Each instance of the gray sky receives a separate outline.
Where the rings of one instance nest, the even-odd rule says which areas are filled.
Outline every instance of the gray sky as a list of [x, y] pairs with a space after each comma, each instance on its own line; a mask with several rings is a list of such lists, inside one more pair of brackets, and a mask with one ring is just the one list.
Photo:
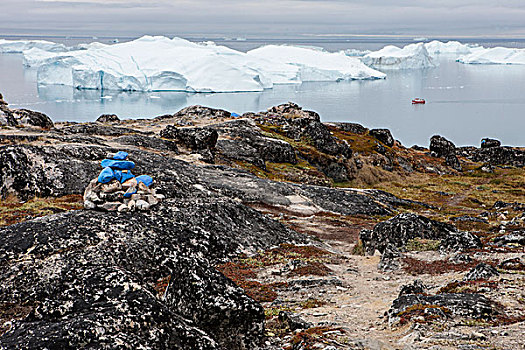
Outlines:
[[187, 35], [208, 34], [242, 35], [352, 34], [455, 36], [485, 36], [489, 37], [504, 36], [525, 37], [525, 0], [298, 0], [0, 0], [0, 34], [53, 34], [124, 35], [135, 36], [145, 34]]

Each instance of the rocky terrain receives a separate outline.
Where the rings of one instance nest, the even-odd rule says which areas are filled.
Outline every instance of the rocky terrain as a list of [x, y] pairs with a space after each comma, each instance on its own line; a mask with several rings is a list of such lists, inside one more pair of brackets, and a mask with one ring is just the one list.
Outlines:
[[[484, 139], [478, 147], [457, 147], [443, 136], [433, 136], [428, 147], [405, 147], [386, 129], [372, 129], [353, 123], [321, 123], [319, 115], [290, 103], [271, 108], [265, 112], [235, 116], [226, 111], [197, 106], [152, 119], [120, 120], [116, 115], [105, 115], [90, 123], [54, 123], [42, 113], [12, 109], [0, 98], [0, 349], [478, 349], [521, 349], [525, 332], [525, 169], [525, 149], [502, 146], [498, 140]], [[101, 170], [100, 163], [107, 154], [125, 150], [141, 172], [155, 178], [155, 194], [164, 200], [146, 211], [106, 211], [102, 205], [93, 210], [84, 209], [82, 194]]]

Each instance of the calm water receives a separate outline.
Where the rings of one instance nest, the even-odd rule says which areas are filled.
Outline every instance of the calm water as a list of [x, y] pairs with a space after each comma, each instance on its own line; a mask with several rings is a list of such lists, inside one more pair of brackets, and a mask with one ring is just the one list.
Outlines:
[[[431, 135], [442, 134], [459, 145], [478, 145], [482, 137], [494, 137], [509, 145], [525, 145], [525, 66], [465, 65], [444, 60], [437, 68], [422, 70], [387, 72], [388, 78], [383, 81], [358, 81], [334, 83], [305, 83], [299, 86], [281, 86], [259, 93], [194, 94], [173, 92], [131, 93], [88, 91], [80, 91], [67, 87], [36, 87], [36, 71], [23, 68], [21, 55], [0, 55], [0, 91], [12, 107], [27, 108], [44, 112], [56, 121], [94, 121], [100, 114], [114, 113], [123, 118], [142, 118], [173, 113], [186, 106], [197, 104], [226, 109], [240, 114], [249, 111], [260, 111], [274, 105], [289, 101], [297, 103], [305, 108], [317, 111], [324, 121], [347, 121], [358, 122], [368, 127], [385, 127], [390, 129], [395, 137], [408, 147], [413, 144], [428, 145]], [[386, 45], [378, 42], [346, 43], [342, 41], [325, 44], [314, 42], [309, 43], [335, 50], [345, 48], [376, 49]], [[231, 42], [229, 46], [243, 50], [257, 46], [263, 42]], [[415, 97], [424, 97], [428, 104], [412, 106], [411, 99]], [[523, 42], [517, 42], [508, 46], [523, 46]]]

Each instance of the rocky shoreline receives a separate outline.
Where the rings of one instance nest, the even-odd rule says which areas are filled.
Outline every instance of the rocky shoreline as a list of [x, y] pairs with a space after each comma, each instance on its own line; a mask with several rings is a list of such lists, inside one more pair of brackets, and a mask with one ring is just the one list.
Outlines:
[[[428, 147], [405, 148], [387, 129], [370, 129], [355, 123], [322, 123], [319, 115], [291, 103], [273, 107], [269, 111], [238, 116], [222, 110], [196, 106], [152, 119], [121, 120], [115, 115], [103, 115], [94, 123], [53, 123], [49, 117], [37, 112], [10, 109], [0, 96], [0, 281], [0, 349], [169, 349], [473, 349], [478, 348], [519, 349], [525, 329], [525, 259], [525, 148], [503, 147], [498, 140], [484, 139], [479, 147], [458, 147], [440, 135], [433, 136]], [[154, 192], [142, 187], [143, 196], [163, 198], [146, 211], [112, 211], [100, 204], [86, 210], [82, 194], [100, 171], [100, 162], [107, 154], [125, 150], [141, 172], [154, 178]]]

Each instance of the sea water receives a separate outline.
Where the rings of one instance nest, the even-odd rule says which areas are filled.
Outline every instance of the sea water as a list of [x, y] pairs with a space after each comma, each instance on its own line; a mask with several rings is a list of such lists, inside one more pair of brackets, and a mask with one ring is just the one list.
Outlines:
[[[396, 139], [408, 146], [415, 144], [428, 145], [430, 137], [435, 134], [443, 135], [458, 145], [478, 145], [482, 137], [491, 137], [499, 139], [506, 145], [525, 146], [525, 66], [499, 65], [464, 65], [449, 59], [440, 59], [439, 66], [432, 69], [388, 71], [386, 80], [327, 83], [304, 83], [300, 85], [279, 85], [265, 92], [197, 94], [178, 92], [154, 92], [150, 93], [101, 91], [80, 91], [70, 87], [56, 86], [38, 87], [36, 81], [36, 70], [23, 67], [21, 55], [5, 54], [0, 56], [0, 91], [12, 108], [28, 108], [46, 113], [55, 121], [92, 121], [102, 114], [116, 114], [121, 118], [149, 118], [165, 114], [172, 114], [189, 105], [201, 105], [225, 109], [239, 114], [264, 110], [271, 106], [290, 101], [319, 113], [323, 121], [346, 121], [360, 123], [370, 128], [389, 128]], [[376, 50], [387, 43], [372, 41], [363, 42], [327, 41], [319, 40], [307, 42], [290, 42], [294, 44], [320, 46], [332, 51], [349, 48]], [[247, 41], [238, 42], [217, 42], [244, 51], [274, 41]], [[426, 105], [412, 105], [411, 100], [416, 97], [426, 98]]]

